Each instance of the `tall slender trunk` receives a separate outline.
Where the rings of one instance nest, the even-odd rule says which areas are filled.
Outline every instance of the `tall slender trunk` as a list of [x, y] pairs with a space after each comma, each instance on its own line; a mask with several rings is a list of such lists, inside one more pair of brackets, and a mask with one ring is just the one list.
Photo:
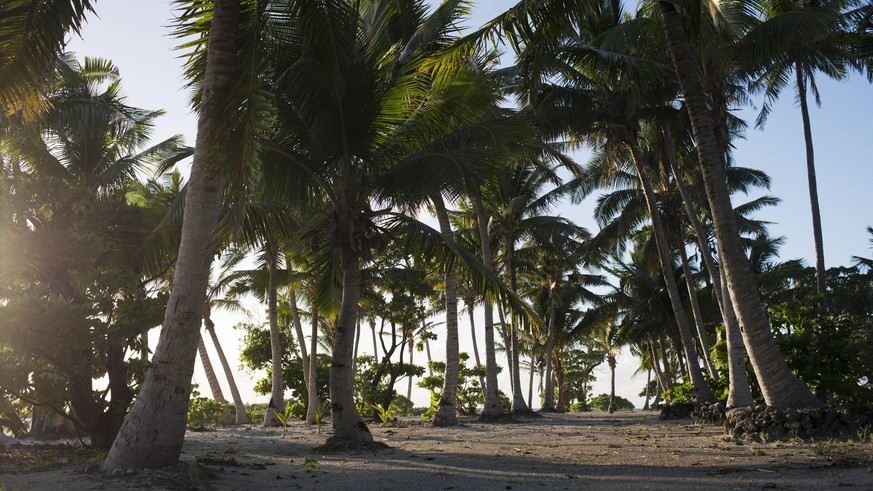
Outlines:
[[692, 392], [696, 400], [700, 402], [712, 402], [715, 398], [705, 381], [702, 374], [685, 313], [674, 277], [668, 241], [654, 191], [646, 169], [641, 157], [640, 150], [633, 136], [625, 142], [630, 151], [643, 189], [652, 224], [664, 279], [685, 352], [692, 384]]
[[374, 364], [379, 364], [379, 348], [377, 340], [376, 329], [376, 323], [374, 317], [369, 317], [368, 321], [372, 332], [373, 348]]
[[104, 471], [135, 468], [160, 468], [174, 465], [179, 460], [186, 427], [187, 411], [200, 328], [214, 246], [211, 234], [218, 221], [221, 183], [220, 162], [226, 157], [217, 126], [223, 109], [214, 98], [231, 83], [236, 67], [236, 42], [240, 8], [240, 0], [215, 0], [210, 28], [194, 158], [189, 181], [173, 290], [168, 301], [159, 342], [140, 392], [101, 467]]
[[533, 406], [533, 387], [535, 367], [535, 355], [532, 349], [530, 359], [529, 376], [528, 399], [528, 405], [531, 409]]
[[328, 441], [356, 441], [373, 442], [373, 437], [357, 411], [354, 398], [354, 373], [351, 362], [360, 293], [360, 258], [345, 245], [342, 254], [343, 284], [342, 302], [337, 320], [329, 382], [331, 407], [331, 416], [334, 434]]
[[232, 409], [228, 406], [213, 366], [210, 359], [201, 333], [200, 340], [198, 346], [198, 353], [201, 360], [210, 390], [213, 396], [213, 400], [224, 405], [221, 413], [219, 414], [217, 422], [220, 425], [227, 425], [234, 424], [235, 420], [235, 416]]
[[706, 331], [702, 314], [697, 296], [697, 293], [685, 248], [685, 244], [681, 242], [678, 246], [683, 273], [685, 277], [687, 289], [689, 294], [689, 300], [696, 329], [701, 348], [704, 361], [708, 374], [714, 379], [718, 379], [718, 373], [713, 362], [710, 352], [712, 347], [711, 342]]
[[277, 426], [281, 425], [276, 414], [285, 410], [284, 390], [284, 381], [282, 371], [282, 353], [281, 336], [278, 319], [278, 274], [279, 250], [277, 245], [267, 243], [266, 250], [268, 274], [267, 296], [271, 351], [271, 364], [272, 386], [270, 404], [264, 418], [263, 426]]
[[616, 409], [615, 394], [615, 372], [617, 363], [616, 362], [616, 357], [612, 354], [608, 354], [607, 359], [610, 370], [610, 395], [608, 409], [608, 413], [614, 413]]
[[648, 345], [649, 350], [652, 361], [652, 365], [660, 388], [665, 391], [667, 389], [667, 385], [666, 378], [660, 367], [659, 358], [655, 349], [654, 344], [650, 339]]
[[[429, 345], [429, 338], [425, 334], [424, 338], [424, 342], [427, 360], [427, 368], [429, 376], [433, 376], [432, 361], [431, 353]], [[424, 319], [422, 319], [422, 332], [424, 333], [426, 327], [426, 323]]]
[[817, 187], [817, 183], [811, 127], [807, 96], [807, 86], [805, 74], [800, 64], [796, 62], [795, 69], [798, 99], [801, 111], [805, 144], [808, 183], [816, 259], [816, 284], [817, 292], [822, 298], [821, 303], [823, 307], [826, 303], [826, 276], [821, 215]]
[[288, 298], [292, 316], [292, 322], [295, 332], [301, 356], [303, 372], [304, 383], [308, 388], [309, 384], [309, 376], [310, 372], [309, 365], [310, 360], [307, 350], [297, 301], [296, 291], [291, 288], [288, 292]]
[[236, 410], [236, 424], [248, 424], [250, 420], [239, 392], [232, 369], [226, 357], [216, 333], [214, 324], [209, 315], [204, 315], [204, 321], [205, 327], [212, 341], [230, 388], [231, 394]]
[[[727, 313], [728, 317], [726, 321], [726, 338], [729, 373], [729, 385], [726, 406], [731, 407], [751, 406], [754, 402], [746, 372], [745, 355], [742, 333], [736, 318], [730, 296], [726, 294], [723, 299], [725, 303], [723, 310]], [[725, 277], [721, 275], [722, 288], [726, 290]]]
[[361, 320], [359, 317], [356, 322], [356, 327], [354, 347], [353, 358], [352, 362], [353, 370], [356, 374], [356, 366], [359, 350], [359, 345], [361, 334]]
[[317, 307], [312, 307], [311, 317], [312, 319], [312, 326], [310, 344], [310, 354], [309, 373], [306, 381], [308, 395], [306, 419], [308, 424], [316, 424], [316, 417], [320, 402], [317, 391], [317, 358], [318, 336], [319, 314]]
[[481, 362], [478, 348], [474, 314], [474, 304], [471, 300], [467, 306], [467, 307], [471, 330], [472, 345], [477, 372], [479, 372], [479, 377], [480, 387], [483, 392], [483, 400], [484, 398], [484, 393], [486, 385], [485, 382], [485, 377], [481, 372]]
[[685, 99], [703, 175], [704, 183], [711, 210], [728, 290], [740, 323], [743, 327], [743, 338], [767, 405], [780, 408], [793, 407], [817, 407], [823, 404], [790, 371], [776, 345], [740, 240], [727, 187], [723, 160], [718, 148], [716, 128], [707, 108], [707, 101], [698, 73], [697, 65], [676, 4], [668, 0], [658, 2], [662, 16], [669, 51]]
[[[412, 332], [412, 329], [407, 331], [407, 335], [409, 346], [409, 364], [412, 365], [414, 364], [414, 340]], [[411, 400], [413, 385], [413, 381], [414, 377], [409, 374], [408, 379], [407, 393], [406, 397]]]
[[669, 159], [670, 167], [684, 204], [691, 224], [694, 230], [704, 263], [712, 281], [713, 288], [725, 325], [728, 356], [728, 366], [729, 384], [727, 405], [732, 407], [747, 406], [752, 404], [753, 400], [745, 368], [745, 351], [742, 339], [742, 333], [729, 295], [724, 294], [727, 289], [724, 275], [720, 273], [719, 268], [716, 264], [709, 243], [707, 235], [699, 219], [696, 207], [688, 192], [682, 177], [678, 171], [675, 159]]
[[[446, 306], [446, 367], [443, 387], [440, 398], [438, 410], [433, 420], [434, 426], [445, 426], [457, 424], [457, 388], [459, 380], [459, 343], [458, 332], [457, 279], [454, 264], [445, 271], [445, 287], [444, 291]], [[435, 195], [430, 198], [434, 205], [440, 228], [441, 233], [445, 240], [454, 240], [448, 214], [441, 195]]]
[[549, 308], [549, 316], [547, 328], [547, 338], [545, 358], [545, 390], [543, 406], [540, 411], [547, 412], [554, 411], [555, 407], [554, 402], [554, 389], [552, 373], [552, 362], [554, 347], [554, 330], [555, 306], [552, 302]]
[[[484, 301], [484, 322], [486, 365], [486, 384], [484, 388], [484, 406], [482, 416], [487, 418], [501, 416], [504, 412], [498, 398], [497, 367], [493, 315], [493, 301], [486, 295]], [[492, 271], [492, 255], [488, 225], [490, 218], [479, 199], [474, 197], [472, 200], [476, 215], [482, 255], [482, 263], [488, 271]]]
[[[524, 401], [523, 392], [520, 379], [520, 357], [519, 352], [520, 346], [518, 322], [512, 322], [510, 333], [510, 343], [509, 350], [511, 355], [510, 360], [510, 365], [512, 388], [512, 401], [511, 410], [513, 414], [527, 414], [532, 412]], [[507, 253], [506, 265], [510, 278], [510, 286], [513, 292], [517, 292], [517, 285], [514, 244], [514, 238], [510, 237], [505, 237]]]
[[645, 401], [642, 410], [650, 410], [650, 384], [651, 380], [652, 368], [648, 368], [647, 373], [647, 381], [645, 391]]

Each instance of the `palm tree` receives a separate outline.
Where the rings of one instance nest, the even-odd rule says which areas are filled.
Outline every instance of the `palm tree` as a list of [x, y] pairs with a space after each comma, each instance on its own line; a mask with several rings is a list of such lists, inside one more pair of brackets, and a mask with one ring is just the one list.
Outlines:
[[[202, 88], [199, 103], [198, 134], [187, 194], [176, 272], [159, 343], [140, 393], [101, 467], [105, 470], [166, 467], [177, 463], [180, 454], [186, 426], [186, 408], [191, 389], [191, 378], [199, 335], [199, 327], [205, 301], [214, 246], [210, 235], [218, 222], [220, 192], [222, 180], [221, 163], [239, 154], [233, 150], [227, 137], [235, 129], [233, 124], [218, 125], [223, 118], [228, 96], [238, 92], [231, 89], [236, 74], [237, 60], [236, 42], [240, 19], [241, 2], [237, 0], [215, 0], [212, 11]], [[241, 107], [231, 103], [230, 107]]]
[[726, 184], [724, 153], [720, 148], [715, 124], [710, 111], [699, 73], [699, 65], [691, 48], [689, 37], [682, 24], [683, 7], [679, 0], [658, 2], [669, 52], [683, 95], [691, 123], [706, 192], [710, 207], [729, 293], [743, 331], [744, 342], [767, 404], [776, 407], [795, 407], [820, 406], [821, 402], [792, 374], [778, 350], [769, 327], [768, 317], [763, 307], [741, 243]]
[[848, 8], [857, 2], [850, 0], [793, 0], [764, 2], [760, 7], [763, 15], [763, 22], [750, 31], [741, 42], [741, 46], [756, 44], [764, 39], [768, 39], [767, 48], [754, 46], [756, 53], [768, 48], [774, 51], [766, 60], [760, 60], [761, 55], [756, 56], [758, 63], [750, 89], [764, 93], [765, 101], [757, 121], [757, 126], [763, 128], [773, 103], [790, 83], [790, 73], [794, 72], [794, 84], [802, 117], [806, 156], [807, 174], [816, 258], [816, 286], [823, 303], [826, 295], [826, 273], [820, 209], [817, 187], [814, 152], [807, 93], [811, 92], [817, 105], [822, 105], [815, 78], [817, 71], [839, 81], [845, 77], [853, 57], [849, 45], [845, 41], [849, 20], [845, 15]]

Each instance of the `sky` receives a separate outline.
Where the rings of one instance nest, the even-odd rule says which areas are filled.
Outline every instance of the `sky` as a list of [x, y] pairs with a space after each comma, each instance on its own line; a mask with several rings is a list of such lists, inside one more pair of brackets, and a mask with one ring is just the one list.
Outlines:
[[[865, 229], [873, 223], [873, 89], [864, 77], [854, 76], [845, 82], [818, 79], [822, 102], [820, 109], [811, 104], [811, 113], [827, 266], [850, 265], [852, 256], [873, 256]], [[164, 109], [167, 113], [157, 121], [153, 142], [181, 133], [192, 146], [196, 133], [196, 119], [190, 111], [182, 74], [183, 54], [173, 48], [180, 42], [172, 34], [173, 5], [166, 0], [97, 0], [96, 15], [91, 15], [80, 37], [72, 37], [67, 48], [80, 56], [108, 58], [119, 67], [129, 105], [148, 109]], [[786, 236], [786, 243], [781, 250], [781, 259], [804, 259], [809, 266], [815, 264], [805, 165], [805, 153], [800, 112], [789, 89], [776, 104], [763, 131], [752, 128], [756, 111], [748, 107], [737, 114], [751, 123], [744, 140], [736, 141], [735, 157], [736, 165], [762, 169], [771, 176], [773, 183], [769, 193], [783, 199], [779, 206], [759, 212], [755, 217], [771, 222], [771, 236]], [[617, 371], [617, 393], [641, 407], [643, 399], [637, 395], [645, 382], [645, 375], [632, 375], [639, 365], [626, 351], [620, 358]], [[232, 361], [238, 359], [241, 334], [230, 326], [247, 319], [239, 314], [218, 313], [215, 317], [224, 349]], [[475, 3], [469, 27], [477, 27], [515, 3], [508, 0], [483, 0]], [[580, 205], [563, 205], [554, 211], [596, 232], [598, 228], [591, 216], [595, 196]], [[266, 402], [269, 396], [258, 396], [251, 389], [252, 381], [263, 377], [264, 373], [250, 373], [235, 365], [242, 396], [246, 402]], [[592, 394], [608, 392], [609, 374], [604, 366], [594, 373], [598, 378]], [[464, 318], [461, 325], [461, 350], [470, 352], [471, 346], [469, 322]], [[194, 377], [201, 393], [209, 394], [199, 360]], [[430, 344], [434, 359], [443, 359], [443, 337]], [[428, 395], [423, 389], [416, 389], [413, 398], [417, 405], [427, 405]], [[266, 320], [263, 306], [251, 305], [255, 321]], [[508, 394], [510, 387], [505, 369], [498, 384]], [[211, 343], [206, 340], [213, 364], [218, 364]], [[362, 352], [371, 352], [365, 337], [361, 337]], [[583, 152], [574, 156], [583, 163], [588, 156]], [[225, 396], [229, 397], [227, 386], [223, 383]], [[479, 320], [479, 340], [483, 339]]]

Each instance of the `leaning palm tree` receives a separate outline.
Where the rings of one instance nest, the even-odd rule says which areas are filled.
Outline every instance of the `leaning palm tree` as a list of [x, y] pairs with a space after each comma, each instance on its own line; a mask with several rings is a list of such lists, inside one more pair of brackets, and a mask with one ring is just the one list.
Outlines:
[[[240, 0], [215, 0], [210, 13], [209, 45], [200, 45], [205, 64], [198, 104], [199, 113], [197, 141], [187, 195], [176, 272], [159, 343], [140, 393], [101, 467], [105, 470], [166, 467], [178, 461], [185, 433], [187, 406], [203, 308], [208, 284], [209, 267], [214, 249], [211, 234], [218, 222], [222, 177], [222, 164], [240, 156], [231, 136], [240, 128], [237, 117], [226, 118], [226, 107], [248, 107], [230, 100], [244, 91], [236, 87], [238, 59], [237, 46], [241, 5]], [[245, 136], [246, 131], [239, 131], [238, 136]]]

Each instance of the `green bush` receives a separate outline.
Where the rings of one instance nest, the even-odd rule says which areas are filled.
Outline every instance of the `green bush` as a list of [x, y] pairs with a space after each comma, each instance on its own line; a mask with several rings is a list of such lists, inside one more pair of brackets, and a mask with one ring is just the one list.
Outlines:
[[194, 428], [217, 424], [218, 417], [226, 407], [231, 407], [230, 404], [218, 402], [206, 397], [199, 397], [194, 397], [189, 401], [188, 410], [187, 427]]
[[[604, 393], [592, 398], [590, 402], [590, 407], [604, 411], [607, 411], [609, 406], [610, 395]], [[615, 397], [616, 410], [630, 410], [634, 409], [634, 405], [628, 400], [617, 395]]]

